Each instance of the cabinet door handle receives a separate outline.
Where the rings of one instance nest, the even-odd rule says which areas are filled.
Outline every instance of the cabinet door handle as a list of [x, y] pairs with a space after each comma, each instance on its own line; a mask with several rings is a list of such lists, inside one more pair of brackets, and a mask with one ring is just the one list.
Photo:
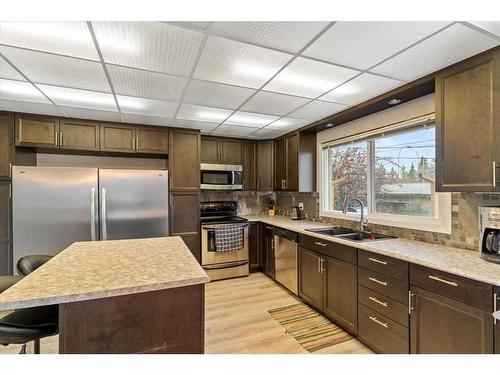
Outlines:
[[63, 147], [63, 132], [60, 132], [59, 137], [59, 146], [62, 147]]
[[412, 298], [414, 295], [410, 290], [408, 293], [408, 311], [409, 315], [411, 315], [411, 311], [415, 309], [414, 308], [412, 305]]
[[442, 278], [438, 276], [429, 275], [428, 278], [429, 278], [433, 280], [439, 281], [439, 282], [443, 283], [456, 287], [458, 286], [458, 283], [453, 281], [449, 281]]
[[12, 163], [9, 163], [9, 179], [13, 178], [12, 177]]
[[387, 265], [387, 262], [385, 261], [380, 260], [376, 258], [369, 257], [368, 259], [373, 262], [378, 263], [383, 265]]
[[321, 258], [319, 257], [317, 258], [318, 268], [318, 273], [321, 273]]
[[320, 242], [315, 242], [315, 244], [319, 246], [326, 247], [327, 245], [327, 244]]
[[139, 149], [139, 139], [140, 138], [136, 137], [136, 151], [140, 150]]
[[381, 301], [375, 297], [369, 296], [369, 299], [385, 307], [388, 307], [388, 304], [385, 302]]
[[55, 145], [58, 146], [59, 144], [59, 132], [56, 131], [55, 134]]
[[388, 282], [379, 280], [378, 279], [373, 277], [369, 277], [369, 280], [384, 286], [387, 286], [388, 284]]
[[497, 162], [493, 161], [493, 187], [496, 187], [496, 163]]
[[[493, 310], [494, 314], [498, 311], [497, 310], [497, 303], [500, 298], [497, 293], [494, 293], [493, 298]], [[498, 318], [494, 315], [494, 324], [496, 325]]]
[[388, 328], [388, 324], [379, 320], [378, 318], [373, 316], [369, 316], [369, 320], [370, 319], [380, 325], [384, 327], [384, 328]]

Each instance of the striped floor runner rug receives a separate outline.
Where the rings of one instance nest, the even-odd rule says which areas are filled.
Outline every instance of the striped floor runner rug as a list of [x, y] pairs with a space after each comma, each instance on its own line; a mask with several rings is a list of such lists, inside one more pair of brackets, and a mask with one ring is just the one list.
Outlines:
[[300, 345], [310, 352], [313, 352], [323, 348], [345, 342], [352, 339], [350, 335], [305, 304], [299, 303], [269, 310], [269, 314], [285, 328], [286, 332], [296, 339]]

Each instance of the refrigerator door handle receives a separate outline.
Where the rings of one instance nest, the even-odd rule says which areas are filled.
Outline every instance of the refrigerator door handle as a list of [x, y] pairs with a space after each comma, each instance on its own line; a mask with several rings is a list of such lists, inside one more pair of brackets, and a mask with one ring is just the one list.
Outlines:
[[91, 188], [91, 224], [90, 222], [91, 228], [91, 239], [92, 241], [96, 241], [96, 229], [95, 210], [95, 188]]
[[106, 189], [102, 187], [101, 194], [101, 239], [103, 240], [107, 240], [107, 227], [106, 206]]

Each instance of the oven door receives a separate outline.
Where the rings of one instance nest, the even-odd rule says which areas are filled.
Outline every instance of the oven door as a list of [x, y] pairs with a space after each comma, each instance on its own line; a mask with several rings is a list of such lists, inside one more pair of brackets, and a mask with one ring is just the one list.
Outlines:
[[[202, 226], [202, 266], [222, 264], [243, 264], [244, 262], [248, 262], [248, 223], [244, 229], [244, 244], [243, 248], [237, 251], [223, 252], [217, 252], [215, 242], [215, 230], [213, 225]], [[220, 226], [225, 224], [216, 224]]]

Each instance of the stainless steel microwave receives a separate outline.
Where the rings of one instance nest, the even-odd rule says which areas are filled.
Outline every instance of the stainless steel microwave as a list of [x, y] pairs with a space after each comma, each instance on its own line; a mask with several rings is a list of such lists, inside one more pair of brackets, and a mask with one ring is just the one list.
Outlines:
[[243, 174], [241, 165], [208, 164], [201, 163], [201, 184], [200, 188], [206, 190], [241, 190], [243, 182]]

